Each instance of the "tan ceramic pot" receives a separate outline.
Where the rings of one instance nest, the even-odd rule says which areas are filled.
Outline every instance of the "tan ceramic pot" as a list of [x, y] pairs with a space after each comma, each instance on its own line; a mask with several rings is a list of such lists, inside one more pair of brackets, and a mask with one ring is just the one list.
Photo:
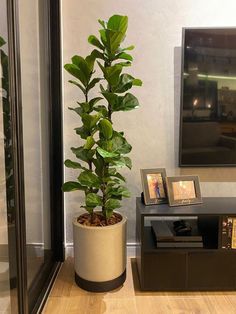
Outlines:
[[122, 285], [126, 278], [126, 232], [127, 218], [122, 215], [122, 219], [118, 224], [101, 227], [95, 227], [85, 226], [77, 222], [77, 217], [73, 222], [74, 252], [75, 278], [76, 283], [82, 288], [86, 290], [99, 292], [112, 290]]

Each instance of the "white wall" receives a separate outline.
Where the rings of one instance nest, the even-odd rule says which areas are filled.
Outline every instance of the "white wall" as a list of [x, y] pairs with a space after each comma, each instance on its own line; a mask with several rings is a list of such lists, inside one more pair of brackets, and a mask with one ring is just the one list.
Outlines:
[[[180, 92], [180, 68], [182, 27], [221, 26], [236, 26], [235, 12], [236, 8], [236, 0], [164, 0], [128, 0], [113, 1], [109, 0], [62, 0], [62, 8], [63, 63], [67, 63], [74, 54], [88, 55], [92, 48], [87, 42], [88, 35], [93, 34], [97, 35], [99, 27], [98, 18], [107, 20], [114, 13], [129, 15], [129, 27], [125, 45], [134, 44], [136, 48], [132, 53], [134, 57], [133, 66], [130, 70], [133, 75], [143, 80], [143, 87], [133, 91], [140, 101], [141, 107], [137, 110], [126, 113], [116, 113], [115, 127], [120, 130], [124, 130], [128, 140], [134, 147], [130, 156], [133, 162], [133, 171], [124, 170], [123, 172], [127, 177], [129, 187], [132, 193], [132, 198], [123, 202], [122, 211], [129, 217], [128, 232], [128, 242], [135, 242], [135, 197], [140, 195], [141, 189], [139, 168], [166, 167], [168, 175], [183, 173], [199, 174], [202, 181], [201, 187], [203, 196], [236, 196], [236, 169], [219, 168], [193, 169], [180, 170], [177, 166], [178, 146], [178, 136]], [[77, 89], [67, 82], [69, 76], [64, 72], [64, 134], [65, 158], [73, 157], [70, 151], [70, 146], [80, 146], [79, 136], [74, 135], [73, 128], [79, 126], [79, 118], [66, 108], [73, 105], [80, 95]], [[72, 231], [71, 220], [79, 211], [83, 195], [79, 191], [65, 194], [66, 238], [67, 243], [72, 242]], [[65, 169], [65, 180], [76, 179], [76, 171]]]

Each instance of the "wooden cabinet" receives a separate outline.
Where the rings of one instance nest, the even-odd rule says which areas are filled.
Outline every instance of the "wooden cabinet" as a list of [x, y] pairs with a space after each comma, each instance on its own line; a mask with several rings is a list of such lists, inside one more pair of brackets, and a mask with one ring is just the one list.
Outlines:
[[[203, 203], [196, 205], [176, 207], [170, 207], [166, 204], [146, 206], [142, 204], [141, 199], [137, 197], [136, 208], [136, 216], [137, 220], [136, 233], [137, 246], [136, 253], [136, 258], [141, 290], [164, 291], [213, 290], [236, 290], [236, 250], [232, 249], [221, 249], [221, 232], [222, 220], [224, 216], [236, 217], [236, 198], [203, 198]], [[179, 217], [198, 219], [200, 224], [203, 236], [203, 248], [198, 248], [189, 247], [187, 248], [157, 248], [151, 226], [148, 222], [153, 219], [169, 219]]]

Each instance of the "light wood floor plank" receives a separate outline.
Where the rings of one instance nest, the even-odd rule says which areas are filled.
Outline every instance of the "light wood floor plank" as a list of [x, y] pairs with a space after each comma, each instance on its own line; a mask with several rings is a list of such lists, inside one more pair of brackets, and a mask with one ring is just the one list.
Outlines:
[[140, 290], [136, 267], [135, 263], [135, 259], [129, 259], [127, 266], [127, 279], [124, 285], [120, 289], [105, 293], [92, 293], [82, 290], [74, 283], [73, 258], [68, 258], [62, 267], [44, 309], [43, 313], [48, 314], [62, 314], [66, 313], [75, 314], [143, 314], [236, 314], [236, 292], [144, 292]]

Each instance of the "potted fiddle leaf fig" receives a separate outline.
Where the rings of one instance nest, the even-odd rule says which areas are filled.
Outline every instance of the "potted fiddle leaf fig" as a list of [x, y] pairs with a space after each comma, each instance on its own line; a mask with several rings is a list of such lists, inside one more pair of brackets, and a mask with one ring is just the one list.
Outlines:
[[[126, 280], [126, 217], [115, 210], [121, 207], [121, 200], [125, 197], [129, 197], [130, 193], [125, 185], [125, 179], [118, 169], [125, 167], [131, 168], [131, 161], [127, 154], [133, 149], [126, 139], [123, 131], [117, 130], [113, 122], [113, 117], [117, 111], [131, 111], [139, 106], [138, 100], [129, 90], [134, 86], [141, 86], [142, 82], [129, 74], [123, 73], [124, 69], [132, 64], [132, 56], [126, 52], [132, 50], [134, 45], [122, 49], [121, 45], [125, 38], [128, 25], [128, 16], [114, 15], [107, 22], [99, 20], [101, 26], [99, 38], [93, 35], [88, 37], [88, 42], [96, 48], [85, 58], [77, 55], [73, 56], [70, 63], [65, 65], [65, 70], [74, 77], [69, 82], [79, 89], [82, 95], [75, 108], [68, 108], [78, 115], [79, 126], [74, 130], [81, 139], [81, 146], [71, 148], [72, 152], [79, 161], [66, 159], [65, 163], [66, 167], [78, 170], [77, 179], [73, 181], [65, 182], [62, 191], [67, 192], [80, 190], [85, 194], [85, 200], [82, 206], [86, 211], [73, 221], [74, 250], [75, 266], [75, 279], [77, 284], [86, 290], [93, 291], [106, 291], [117, 288]], [[91, 93], [95, 89], [98, 93], [97, 97], [92, 98]]]

